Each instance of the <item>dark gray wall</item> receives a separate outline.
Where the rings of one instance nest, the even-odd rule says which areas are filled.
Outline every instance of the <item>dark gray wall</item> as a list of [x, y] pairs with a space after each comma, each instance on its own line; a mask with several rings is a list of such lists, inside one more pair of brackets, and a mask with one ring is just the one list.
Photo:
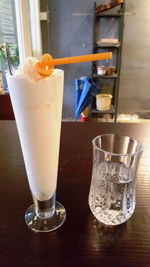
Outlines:
[[[150, 110], [150, 69], [149, 65], [150, 59], [150, 0], [125, 0], [126, 6], [123, 46], [122, 60], [120, 86], [119, 89], [119, 102], [118, 113], [134, 113], [140, 110]], [[53, 54], [54, 57], [61, 57], [78, 55], [83, 54], [87, 54], [92, 52], [93, 26], [93, 9], [94, 1], [90, 0], [47, 0], [49, 5], [50, 15], [49, 32], [48, 30], [49, 40], [49, 52]], [[65, 89], [64, 96], [63, 119], [74, 119], [75, 101], [75, 94], [74, 79], [84, 75], [91, 75], [91, 63], [61, 66], [65, 71]], [[96, 4], [102, 4], [106, 2], [111, 2], [108, 0], [98, 0]]]
[[[50, 16], [49, 17], [49, 52], [55, 57], [62, 57], [73, 56], [92, 53], [93, 27], [93, 13], [94, 1], [90, 0], [50, 0], [49, 3]], [[91, 63], [80, 63], [60, 66], [59, 67], [65, 70], [65, 74], [64, 99], [63, 112], [63, 119], [74, 119], [75, 103], [75, 92], [74, 79], [78, 78], [82, 76], [91, 76]]]
[[132, 114], [134, 113], [138, 113], [138, 111], [150, 110], [150, 0], [126, 0], [126, 11], [125, 15], [124, 36], [123, 45], [122, 62], [121, 75], [119, 95], [119, 107], [118, 109], [119, 113], [128, 113]]
[[[43, 53], [47, 53], [48, 49], [48, 38], [49, 34], [48, 27], [48, 21], [46, 20], [41, 20], [40, 25], [41, 23], [41, 28], [42, 44], [42, 51]], [[48, 2], [50, 1], [46, 0], [40, 0], [40, 11], [43, 12], [47, 12], [49, 8], [48, 7]]]

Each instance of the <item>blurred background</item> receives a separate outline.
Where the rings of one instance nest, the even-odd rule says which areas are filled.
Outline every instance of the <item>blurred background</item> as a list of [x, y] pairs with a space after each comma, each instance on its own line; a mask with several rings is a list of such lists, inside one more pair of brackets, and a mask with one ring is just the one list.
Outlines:
[[[40, 57], [41, 54], [46, 52], [51, 53], [53, 57], [62, 57], [79, 55], [93, 53], [93, 36], [95, 31], [94, 10], [94, 3], [97, 6], [104, 6], [113, 2], [105, 0], [98, 1], [86, 0], [40, 0], [42, 1], [35, 0], [27, 1], [0, 0], [0, 7], [0, 89], [1, 94], [0, 99], [1, 103], [5, 103], [1, 109], [9, 109], [9, 94], [5, 78], [5, 74], [7, 70], [7, 65], [5, 55], [5, 43], [9, 41], [10, 47], [12, 63], [15, 69], [25, 56], [29, 55]], [[117, 84], [118, 91], [116, 107], [117, 114], [116, 118], [118, 122], [129, 121], [133, 121], [138, 122], [142, 120], [149, 122], [150, 116], [150, 77], [149, 73], [150, 49], [150, 36], [149, 32], [150, 18], [150, 0], [124, 0], [124, 22], [122, 26], [122, 37], [119, 71], [119, 76]], [[89, 78], [93, 78], [93, 63], [81, 63], [76, 64], [60, 66], [65, 72], [64, 102], [63, 105], [63, 120], [75, 120], [76, 96], [75, 79], [85, 76]], [[101, 26], [96, 26], [102, 38], [117, 38], [118, 28], [118, 22], [113, 17], [108, 20], [105, 18], [101, 18]], [[99, 83], [98, 86], [101, 93], [110, 92], [113, 81], [109, 78], [104, 81]], [[90, 116], [90, 121], [94, 120], [105, 121], [112, 121], [112, 116], [108, 112], [98, 117]], [[116, 59], [115, 50], [113, 60], [110, 64], [115, 65]], [[118, 12], [118, 10], [112, 8], [108, 12]], [[5, 95], [7, 95], [8, 100], [3, 101]], [[0, 116], [4, 113], [0, 109]], [[102, 13], [105, 14], [107, 10]]]

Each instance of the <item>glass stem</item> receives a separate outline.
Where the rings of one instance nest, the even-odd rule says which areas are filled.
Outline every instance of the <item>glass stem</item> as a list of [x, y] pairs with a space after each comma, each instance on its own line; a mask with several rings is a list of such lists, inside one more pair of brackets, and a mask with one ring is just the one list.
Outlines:
[[52, 197], [48, 200], [41, 201], [36, 199], [34, 195], [33, 197], [33, 201], [36, 215], [41, 218], [47, 218], [53, 216], [55, 212], [55, 200], [56, 194], [54, 193]]

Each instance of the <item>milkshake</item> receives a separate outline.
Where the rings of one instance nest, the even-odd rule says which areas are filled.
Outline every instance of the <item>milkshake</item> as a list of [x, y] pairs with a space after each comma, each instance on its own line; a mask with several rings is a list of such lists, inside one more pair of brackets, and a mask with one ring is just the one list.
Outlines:
[[25, 220], [28, 226], [33, 230], [37, 232], [48, 232], [54, 230], [59, 227], [64, 223], [66, 216], [65, 209], [60, 202], [55, 201], [55, 196], [57, 181], [57, 177], [59, 152], [61, 121], [63, 93], [63, 84], [64, 76], [62, 70], [54, 69], [54, 66], [59, 65], [107, 59], [112, 57], [112, 53], [102, 53], [65, 58], [61, 58], [53, 59], [51, 55], [47, 54], [43, 55], [40, 61], [32, 57], [26, 59], [25, 61], [13, 75], [10, 66], [9, 51], [7, 51], [8, 64], [10, 73], [7, 77], [8, 86], [16, 121], [18, 131], [22, 150], [26, 169], [29, 183], [33, 198], [33, 205], [29, 207], [25, 215]]
[[37, 59], [30, 58], [12, 75], [7, 75], [7, 80], [12, 104], [18, 131], [26, 169], [29, 185], [34, 199], [40, 203], [51, 200], [55, 194], [57, 181], [57, 177], [59, 153], [61, 123], [63, 92], [63, 87], [64, 75], [63, 70], [55, 69], [49, 77], [44, 78], [34, 72], [33, 67]]

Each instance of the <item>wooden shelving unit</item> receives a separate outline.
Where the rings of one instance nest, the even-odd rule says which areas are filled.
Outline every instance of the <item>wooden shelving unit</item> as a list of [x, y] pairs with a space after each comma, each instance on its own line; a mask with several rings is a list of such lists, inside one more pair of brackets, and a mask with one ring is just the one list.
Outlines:
[[[123, 38], [124, 18], [125, 4], [123, 1], [118, 7], [116, 12], [116, 7], [112, 8], [110, 13], [109, 14], [110, 10], [105, 11], [98, 13], [96, 11], [97, 6], [95, 2], [94, 7], [94, 12], [93, 33], [93, 53], [97, 53], [101, 50], [112, 52], [113, 56], [115, 54], [116, 59], [116, 63], [115, 66], [116, 70], [114, 74], [112, 75], [106, 75], [102, 76], [97, 74], [97, 71], [96, 62], [93, 62], [92, 71], [92, 81], [97, 84], [99, 83], [103, 84], [107, 79], [112, 82], [112, 104], [110, 110], [106, 111], [100, 111], [96, 109], [96, 98], [94, 97], [92, 102], [91, 105], [91, 119], [94, 114], [100, 114], [100, 116], [103, 114], [111, 114], [112, 117], [114, 121], [116, 121], [117, 113], [118, 102], [119, 84], [120, 78], [121, 62], [122, 46]], [[109, 43], [97, 44], [98, 38], [102, 37], [101, 36], [97, 36], [97, 32], [96, 29], [97, 25], [101, 25], [101, 19], [104, 18], [108, 20], [115, 19], [118, 21], [118, 43], [116, 44]]]

